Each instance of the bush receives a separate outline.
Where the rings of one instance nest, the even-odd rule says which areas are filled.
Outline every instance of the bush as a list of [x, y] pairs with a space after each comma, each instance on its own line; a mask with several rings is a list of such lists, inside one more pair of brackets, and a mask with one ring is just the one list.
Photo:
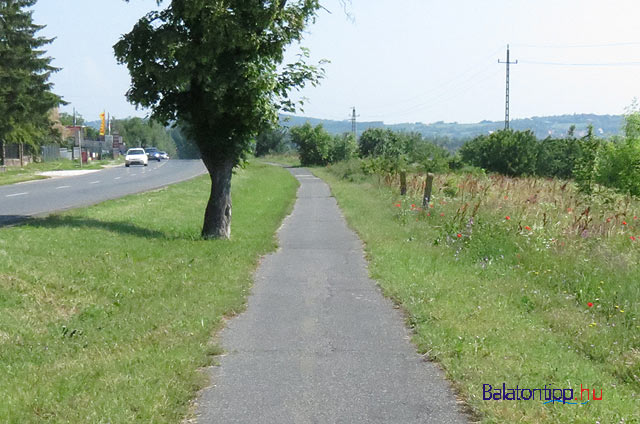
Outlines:
[[274, 154], [283, 153], [290, 149], [287, 130], [288, 128], [279, 127], [261, 132], [256, 138], [255, 155], [259, 157], [269, 154]]
[[573, 171], [579, 158], [581, 153], [579, 140], [570, 135], [566, 138], [554, 138], [548, 137], [539, 143], [539, 150], [537, 158], [536, 171], [536, 176], [553, 177], [568, 179], [573, 177]]
[[623, 193], [640, 196], [640, 140], [627, 139], [616, 142], [605, 143], [601, 151], [599, 165], [596, 169], [597, 174], [596, 179], [597, 183], [605, 186], [614, 188]]
[[326, 165], [330, 159], [330, 152], [333, 142], [331, 135], [320, 125], [313, 127], [308, 122], [301, 126], [290, 128], [291, 140], [298, 148], [301, 163], [303, 166], [312, 165]]
[[358, 149], [358, 145], [352, 133], [346, 133], [345, 134], [334, 136], [330, 147], [329, 158], [330, 163], [334, 163], [342, 161], [347, 161], [355, 157]]
[[538, 153], [538, 143], [536, 137], [530, 130], [524, 131], [502, 130], [493, 133], [488, 136], [479, 136], [464, 144], [460, 150], [460, 154], [464, 161], [472, 165], [505, 175], [512, 176], [534, 175], [536, 171], [536, 165]]

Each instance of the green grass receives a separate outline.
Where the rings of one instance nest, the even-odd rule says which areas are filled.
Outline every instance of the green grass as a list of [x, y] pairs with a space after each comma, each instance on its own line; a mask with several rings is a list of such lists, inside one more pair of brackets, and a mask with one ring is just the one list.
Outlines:
[[259, 257], [277, 247], [274, 233], [294, 203], [297, 183], [284, 169], [254, 163], [233, 176], [232, 241], [202, 241], [200, 235], [205, 206], [209, 193], [209, 180], [207, 176], [156, 191], [132, 196], [48, 218], [31, 220], [22, 226], [0, 229], [0, 393], [0, 422], [103, 423], [178, 423], [189, 414], [190, 401], [206, 382], [206, 376], [199, 368], [209, 366], [220, 349], [212, 341], [224, 318], [243, 310]]
[[271, 154], [257, 158], [264, 162], [270, 162], [292, 167], [298, 167], [302, 164], [300, 164], [299, 156], [295, 153], [285, 153], [281, 154]]
[[91, 169], [101, 169], [106, 165], [108, 165], [122, 162], [123, 161], [111, 160], [92, 161], [90, 164], [83, 164], [81, 169], [78, 161], [64, 160], [57, 160], [59, 161], [37, 163], [33, 163], [20, 167], [15, 167], [7, 166], [5, 171], [0, 173], [0, 185], [14, 184], [15, 183], [48, 178], [44, 176], [37, 175], [37, 173], [48, 171], [68, 170]]
[[[328, 181], [348, 221], [365, 242], [371, 276], [406, 311], [418, 350], [441, 364], [470, 409], [483, 423], [621, 423], [640, 422], [640, 249], [639, 202], [615, 196], [605, 201], [581, 198], [568, 186], [556, 181], [458, 176], [437, 176], [431, 208], [420, 210], [421, 178], [411, 177], [409, 197], [402, 199], [397, 190], [378, 183], [377, 178], [351, 175], [345, 180], [345, 168], [315, 169], [315, 173]], [[503, 382], [509, 387], [542, 388], [546, 386], [579, 389], [581, 385], [603, 391], [603, 399], [583, 406], [555, 404], [544, 405], [539, 401], [483, 401], [483, 383], [501, 387]]]

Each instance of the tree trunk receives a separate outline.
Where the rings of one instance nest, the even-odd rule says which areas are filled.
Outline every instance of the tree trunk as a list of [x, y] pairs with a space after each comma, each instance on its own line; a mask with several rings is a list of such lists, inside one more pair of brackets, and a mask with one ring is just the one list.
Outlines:
[[4, 140], [0, 140], [0, 164], [2, 165], [6, 165], [5, 161], [6, 155], [5, 142]]
[[231, 193], [231, 181], [234, 164], [233, 160], [215, 161], [210, 161], [204, 158], [203, 159], [210, 175], [211, 181], [211, 191], [209, 200], [206, 208], [202, 233], [202, 237], [206, 239], [229, 239], [231, 232], [231, 214], [232, 210]]

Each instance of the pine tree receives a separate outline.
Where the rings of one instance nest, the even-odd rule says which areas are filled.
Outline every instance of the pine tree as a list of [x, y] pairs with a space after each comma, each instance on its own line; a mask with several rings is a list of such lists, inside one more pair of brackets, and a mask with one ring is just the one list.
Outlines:
[[51, 92], [52, 84], [49, 80], [52, 73], [59, 70], [51, 65], [52, 58], [46, 57], [43, 48], [53, 40], [35, 35], [44, 26], [33, 24], [32, 9], [37, 0], [0, 0], [0, 158], [4, 164], [6, 142], [16, 142], [34, 145], [50, 131], [49, 113], [51, 109], [63, 103], [60, 97]]

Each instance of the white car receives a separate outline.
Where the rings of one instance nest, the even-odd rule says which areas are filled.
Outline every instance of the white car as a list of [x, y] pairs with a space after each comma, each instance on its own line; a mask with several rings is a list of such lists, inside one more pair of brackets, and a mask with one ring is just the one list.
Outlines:
[[129, 167], [132, 164], [137, 164], [141, 165], [148, 166], [148, 159], [145, 150], [141, 148], [134, 148], [130, 149], [126, 152], [125, 161], [125, 167]]

